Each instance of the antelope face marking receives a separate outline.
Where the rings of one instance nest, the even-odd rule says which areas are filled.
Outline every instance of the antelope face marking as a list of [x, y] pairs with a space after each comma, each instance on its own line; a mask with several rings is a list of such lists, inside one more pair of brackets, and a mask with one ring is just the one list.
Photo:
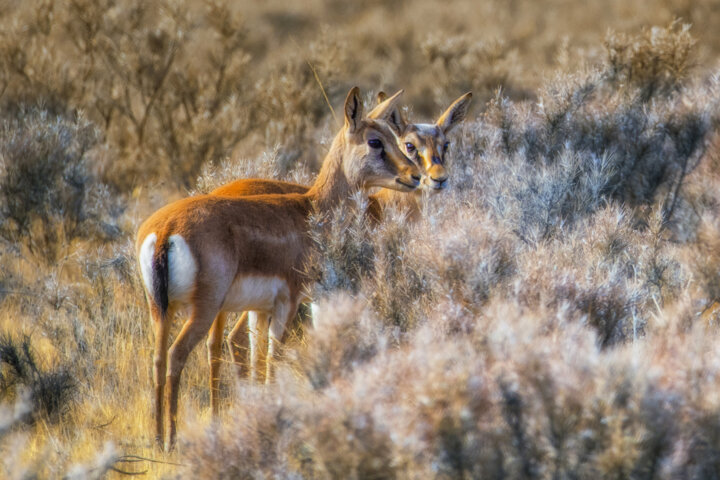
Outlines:
[[448, 175], [445, 156], [449, 146], [447, 139], [441, 128], [433, 124], [409, 124], [400, 141], [409, 158], [419, 165], [423, 171], [422, 188], [428, 191], [435, 192], [445, 189], [448, 183]]

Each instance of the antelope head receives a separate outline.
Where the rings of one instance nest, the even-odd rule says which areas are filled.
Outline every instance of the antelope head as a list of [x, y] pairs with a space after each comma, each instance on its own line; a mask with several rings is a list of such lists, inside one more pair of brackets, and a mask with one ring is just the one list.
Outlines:
[[344, 105], [345, 122], [343, 133], [344, 138], [343, 169], [350, 185], [363, 188], [382, 187], [402, 191], [412, 191], [420, 184], [421, 170], [399, 148], [396, 133], [389, 123], [390, 117], [396, 109], [402, 90], [377, 105], [367, 116], [363, 118], [363, 108], [359, 90], [356, 86], [349, 93]]

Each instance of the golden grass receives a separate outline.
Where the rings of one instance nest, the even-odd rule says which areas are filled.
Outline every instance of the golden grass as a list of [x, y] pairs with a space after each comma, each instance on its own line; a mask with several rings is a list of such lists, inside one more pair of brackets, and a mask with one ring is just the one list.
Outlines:
[[[0, 478], [122, 478], [116, 470], [146, 471], [149, 478], [708, 478], [720, 465], [718, 315], [703, 319], [697, 314], [720, 296], [720, 184], [717, 125], [720, 14], [710, 1], [597, 2], [469, 0], [357, 3], [320, 0], [288, 5], [284, 1], [76, 2], [11, 2], [0, 5], [0, 112], [0, 334], [18, 344], [28, 334], [38, 374], [18, 381], [0, 350]], [[430, 120], [460, 94], [472, 88], [475, 100], [469, 120], [451, 136], [451, 189], [430, 199], [423, 220], [412, 226], [390, 211], [387, 223], [374, 230], [352, 211], [317, 235], [319, 246], [316, 295], [323, 305], [318, 330], [309, 332], [299, 321], [288, 339], [277, 383], [267, 387], [236, 380], [230, 364], [223, 367], [221, 421], [211, 423], [205, 347], [196, 347], [181, 379], [179, 449], [165, 454], [153, 446], [151, 410], [153, 335], [132, 251], [133, 235], [141, 221], [165, 203], [242, 177], [261, 176], [310, 183], [336, 124], [326, 104], [338, 105], [348, 88], [359, 83], [371, 104], [375, 91], [404, 88], [411, 121]], [[68, 372], [74, 382], [71, 398], [49, 413], [27, 399], [28, 392], [57, 372]]]

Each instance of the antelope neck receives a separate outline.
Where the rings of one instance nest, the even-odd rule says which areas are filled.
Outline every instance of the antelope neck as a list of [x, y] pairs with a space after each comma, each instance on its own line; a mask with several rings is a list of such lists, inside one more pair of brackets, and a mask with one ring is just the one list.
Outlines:
[[315, 182], [305, 195], [312, 201], [318, 211], [324, 212], [330, 210], [342, 200], [349, 196], [352, 188], [343, 168], [343, 154], [345, 147], [344, 135], [341, 131], [334, 140]]

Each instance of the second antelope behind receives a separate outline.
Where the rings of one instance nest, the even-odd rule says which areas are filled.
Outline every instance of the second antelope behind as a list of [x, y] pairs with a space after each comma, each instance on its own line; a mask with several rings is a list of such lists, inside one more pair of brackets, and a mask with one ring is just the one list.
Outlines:
[[[261, 311], [270, 314], [268, 357], [276, 353], [287, 322], [296, 313], [299, 303], [304, 300], [306, 278], [303, 272], [313, 244], [308, 234], [308, 218], [313, 211], [326, 212], [358, 190], [375, 186], [410, 191], [417, 187], [421, 178], [419, 169], [398, 149], [394, 134], [385, 122], [395, 107], [401, 92], [380, 104], [366, 118], [357, 86], [348, 95], [344, 105], [345, 124], [334, 140], [315, 183], [305, 194], [276, 195], [236, 198], [209, 195], [192, 197], [177, 201], [157, 211], [140, 226], [136, 242], [136, 251], [155, 332], [154, 378], [155, 382], [155, 437], [160, 446], [164, 445], [165, 417], [169, 424], [169, 448], [175, 444], [180, 375], [191, 351], [209, 332], [217, 315], [223, 311]], [[190, 316], [168, 351], [169, 329], [176, 308], [189, 306]]]

